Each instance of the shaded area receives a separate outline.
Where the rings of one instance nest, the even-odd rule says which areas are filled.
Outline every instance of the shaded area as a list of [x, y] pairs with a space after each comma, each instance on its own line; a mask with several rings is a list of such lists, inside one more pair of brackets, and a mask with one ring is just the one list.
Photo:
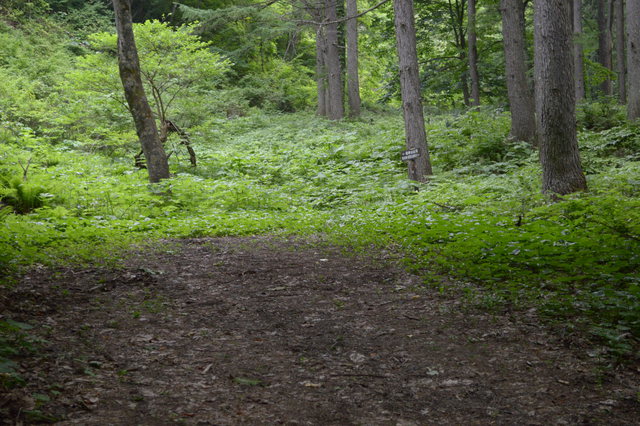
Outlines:
[[[21, 362], [29, 386], [1, 396], [0, 405], [8, 425], [24, 416], [25, 410], [54, 417], [64, 424], [255, 424], [559, 424], [594, 423], [636, 424], [640, 414], [638, 373], [629, 368], [617, 372], [602, 369], [582, 348], [569, 349], [540, 326], [533, 313], [499, 316], [473, 310], [462, 303], [421, 288], [419, 279], [374, 259], [358, 259], [321, 244], [263, 237], [169, 241], [154, 253], [132, 254], [123, 270], [33, 270], [13, 292], [2, 294], [3, 312], [17, 320], [41, 324], [37, 331], [47, 342], [39, 354]], [[49, 402], [33, 395], [47, 395]]]

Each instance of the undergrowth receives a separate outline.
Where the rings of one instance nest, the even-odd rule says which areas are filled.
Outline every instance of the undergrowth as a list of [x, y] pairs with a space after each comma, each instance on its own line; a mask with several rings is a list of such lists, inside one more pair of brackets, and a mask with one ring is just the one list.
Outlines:
[[508, 122], [499, 111], [473, 112], [465, 115], [432, 117], [428, 127], [436, 175], [426, 184], [417, 186], [405, 178], [405, 166], [399, 159], [402, 148], [402, 122], [397, 114], [367, 116], [363, 121], [332, 123], [307, 115], [255, 115], [230, 120], [214, 118], [192, 133], [201, 164], [192, 169], [183, 153], [172, 157], [173, 178], [159, 185], [148, 185], [144, 171], [133, 169], [130, 156], [87, 153], [81, 144], [65, 141], [52, 145], [43, 138], [33, 137], [28, 151], [17, 142], [3, 144], [0, 153], [0, 171], [11, 189], [27, 184], [16, 180], [23, 170], [15, 158], [33, 158], [27, 183], [38, 192], [42, 206], [22, 208], [6, 195], [3, 202], [19, 214], [3, 214], [0, 236], [2, 270], [9, 271], [35, 262], [49, 264], [64, 262], [117, 262], [118, 254], [135, 243], [155, 238], [285, 233], [296, 234], [324, 233], [332, 241], [356, 248], [397, 247], [408, 267], [426, 274], [440, 273], [483, 289], [484, 299], [513, 307], [537, 306], [542, 314], [605, 339], [616, 353], [629, 353], [640, 332], [640, 164], [636, 156], [640, 145], [637, 127], [619, 126], [599, 132], [584, 131], [580, 136], [584, 160], [588, 166], [590, 191], [553, 203], [541, 195], [536, 153], [526, 146], [507, 140]]

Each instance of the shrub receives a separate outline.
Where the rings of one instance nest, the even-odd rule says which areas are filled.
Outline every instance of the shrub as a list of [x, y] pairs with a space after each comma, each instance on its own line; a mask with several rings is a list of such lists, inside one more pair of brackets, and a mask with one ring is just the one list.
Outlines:
[[579, 106], [577, 112], [577, 118], [578, 126], [585, 129], [598, 131], [605, 130], [624, 124], [626, 120], [623, 108], [615, 104], [611, 101], [605, 101], [603, 102], [598, 102], [584, 103]]
[[24, 214], [28, 213], [44, 205], [44, 197], [41, 195], [45, 193], [43, 187], [31, 185], [25, 182], [19, 177], [14, 177], [10, 178], [5, 178], [0, 180], [0, 201], [13, 208], [17, 213]]

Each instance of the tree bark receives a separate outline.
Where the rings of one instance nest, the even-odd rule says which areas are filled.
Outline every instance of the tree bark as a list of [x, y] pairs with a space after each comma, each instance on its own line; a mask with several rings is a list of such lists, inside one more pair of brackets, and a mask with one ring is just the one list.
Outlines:
[[454, 36], [454, 43], [458, 52], [458, 58], [460, 61], [462, 70], [459, 77], [461, 91], [463, 96], [463, 101], [465, 106], [470, 106], [470, 96], [468, 84], [468, 67], [466, 33], [467, 29], [465, 25], [465, 15], [467, 7], [466, 0], [447, 0], [449, 19], [449, 24]]
[[525, 6], [523, 0], [501, 0], [502, 27], [505, 58], [506, 79], [511, 116], [511, 127], [510, 136], [516, 139], [528, 142], [535, 146], [536, 140], [535, 107], [533, 93], [527, 78], [525, 27]]
[[326, 61], [328, 80], [328, 97], [327, 101], [328, 113], [328, 119], [337, 120], [344, 118], [343, 93], [342, 74], [340, 60], [340, 51], [338, 39], [337, 8], [337, 0], [325, 0], [326, 12], [326, 38], [327, 42], [326, 51]]
[[318, 102], [317, 109], [317, 115], [325, 117], [328, 117], [327, 100], [327, 72], [325, 60], [326, 56], [326, 39], [324, 31], [324, 27], [320, 25], [316, 30], [316, 78]]
[[586, 182], [581, 166], [577, 141], [575, 109], [574, 66], [571, 53], [573, 48], [570, 18], [570, 3], [565, 0], [536, 0], [534, 21], [535, 61], [535, 86], [538, 134], [540, 145], [540, 157], [543, 174], [542, 188], [545, 193], [562, 195], [586, 189]]
[[576, 101], [580, 102], [585, 99], [584, 63], [584, 55], [582, 41], [582, 0], [573, 0], [573, 16], [574, 56], [575, 82], [575, 91]]
[[640, 118], [640, 0], [626, 0], [626, 17], [628, 29], [627, 52], [628, 90], [627, 97], [628, 95], [628, 118], [631, 122]]
[[[612, 70], [611, 51], [611, 29], [610, 2], [611, 0], [598, 0], [597, 20], [599, 37], [598, 38], [598, 61], [602, 66], [608, 70]], [[612, 96], [612, 87], [611, 80], [608, 76], [602, 83], [600, 87], [601, 91], [604, 96]]]
[[139, 61], [133, 32], [130, 0], [112, 0], [116, 19], [116, 27], [118, 35], [118, 53], [119, 71], [127, 102], [135, 124], [137, 132], [146, 160], [150, 183], [155, 183], [170, 176], [167, 157], [159, 137], [157, 126], [145, 94], [141, 76]]
[[616, 65], [618, 80], [618, 102], [623, 105], [626, 103], [626, 68], [625, 45], [626, 40], [625, 31], [624, 0], [615, 0], [615, 16], [616, 38]]
[[[355, 118], [360, 116], [361, 104], [359, 85], [358, 34], [358, 21], [356, 17], [348, 20], [346, 25], [347, 39], [347, 80], [348, 94], [349, 116]], [[357, 0], [347, 0], [347, 17], [355, 16], [358, 12], [357, 7]]]
[[419, 157], [408, 160], [408, 178], [417, 181], [425, 181], [427, 175], [431, 175], [432, 171], [427, 143], [421, 95], [414, 18], [413, 0], [394, 0], [394, 14], [397, 48], [399, 60], [400, 81], [405, 129], [406, 149], [418, 149]]
[[476, 0], [468, 0], [468, 45], [469, 71], [471, 83], [471, 98], [470, 100], [471, 106], [480, 106], [480, 82], [478, 68], [477, 35], [476, 37]]

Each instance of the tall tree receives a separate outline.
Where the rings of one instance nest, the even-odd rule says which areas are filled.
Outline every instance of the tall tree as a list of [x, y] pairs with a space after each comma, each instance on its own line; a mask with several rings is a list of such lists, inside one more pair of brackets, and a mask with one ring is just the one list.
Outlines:
[[454, 43], [458, 51], [458, 58], [462, 64], [463, 70], [460, 75], [461, 90], [463, 95], [464, 104], [467, 106], [471, 105], [469, 89], [467, 78], [468, 78], [467, 41], [467, 27], [465, 24], [465, 14], [467, 7], [467, 0], [447, 0], [449, 18], [450, 26], [454, 34]]
[[358, 14], [357, 5], [357, 0], [347, 0], [347, 22], [346, 26], [347, 38], [347, 81], [348, 95], [349, 113], [350, 117], [357, 117], [360, 115], [361, 103], [359, 84], [358, 33], [358, 21], [355, 16]]
[[133, 32], [130, 0], [112, 0], [116, 19], [116, 27], [118, 35], [118, 55], [119, 71], [129, 109], [132, 115], [148, 168], [150, 182], [155, 183], [170, 176], [167, 157], [159, 137], [157, 125], [145, 94], [141, 77], [139, 60]]
[[[597, 5], [598, 42], [598, 63], [608, 70], [612, 70], [611, 35], [611, 11], [610, 2], [613, 0], [598, 0]], [[610, 77], [608, 75], [600, 86], [601, 91], [604, 96], [612, 96], [612, 86]]]
[[585, 99], [584, 63], [584, 57], [582, 37], [583, 37], [582, 20], [582, 0], [573, 0], [573, 25], [574, 47], [575, 87], [575, 94], [577, 103]]
[[344, 117], [342, 70], [340, 58], [340, 52], [338, 32], [337, 5], [337, 0], [325, 0], [326, 22], [326, 63], [328, 82], [328, 95], [327, 104], [328, 112], [327, 117], [333, 120], [338, 120]]
[[543, 173], [543, 192], [562, 195], [586, 189], [586, 180], [582, 171], [577, 141], [576, 127], [574, 75], [572, 55], [572, 34], [570, 16], [570, 3], [566, 0], [535, 0], [534, 29], [535, 59], [534, 63], [537, 122], [540, 150], [540, 157]]
[[618, 99], [620, 104], [626, 104], [626, 68], [625, 45], [625, 27], [624, 4], [624, 0], [615, 0], [615, 11], [616, 45], [616, 67], [618, 79]]
[[628, 89], [628, 99], [627, 103], [628, 107], [628, 117], [630, 121], [640, 119], [640, 0], [626, 0], [626, 16], [628, 28], [627, 53]]
[[431, 175], [432, 171], [427, 143], [420, 86], [416, 41], [413, 0], [394, 0], [394, 15], [397, 49], [399, 60], [400, 83], [404, 117], [406, 146], [408, 150], [417, 149], [419, 157], [408, 160], [408, 178], [417, 181], [424, 181], [427, 175]]
[[327, 70], [325, 61], [326, 55], [326, 37], [323, 25], [318, 25], [316, 29], [316, 74], [317, 96], [318, 100], [317, 109], [317, 114], [324, 117], [328, 116], [327, 99]]
[[468, 28], [467, 32], [468, 36], [468, 48], [469, 68], [469, 72], [471, 84], [471, 98], [470, 100], [471, 106], [480, 106], [480, 82], [478, 68], [477, 35], [476, 37], [476, 0], [468, 0]]
[[501, 0], [502, 27], [505, 62], [506, 79], [511, 116], [511, 137], [535, 144], [535, 106], [531, 88], [527, 78], [525, 27], [525, 5], [523, 0]]

